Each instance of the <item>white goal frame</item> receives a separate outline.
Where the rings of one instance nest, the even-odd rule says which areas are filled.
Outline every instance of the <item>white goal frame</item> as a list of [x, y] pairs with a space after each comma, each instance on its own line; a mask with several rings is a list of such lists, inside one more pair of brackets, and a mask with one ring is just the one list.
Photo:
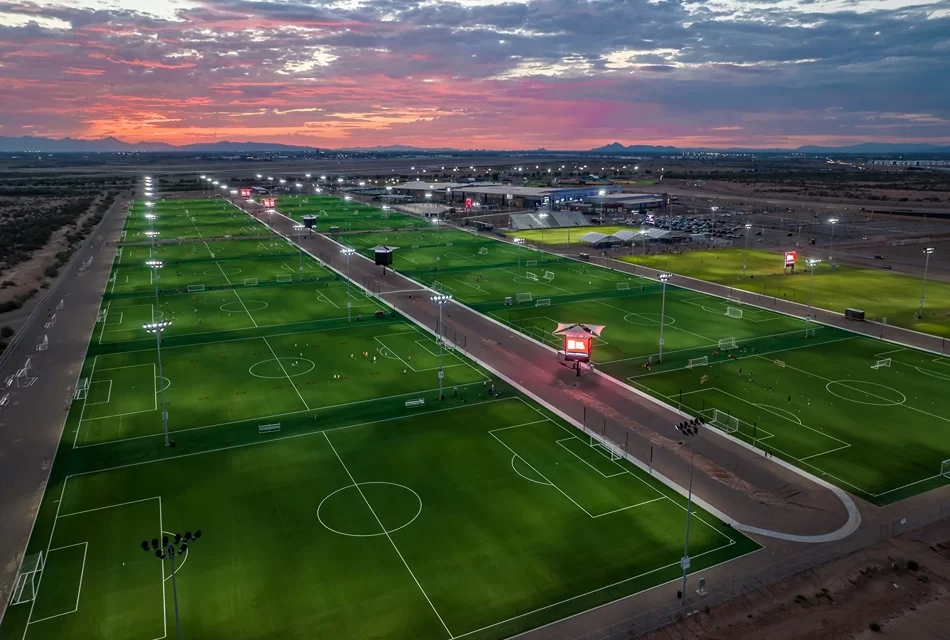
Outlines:
[[950, 479], [950, 459], [948, 459], [941, 462], [941, 471], [940, 476]]
[[526, 267], [534, 266], [538, 266], [538, 260], [528, 260], [524, 263]]
[[248, 278], [244, 279], [244, 286], [254, 286], [258, 285], [258, 278]]
[[701, 356], [703, 357], [689, 359], [687, 366], [688, 369], [692, 369], [696, 367], [708, 365], [708, 356]]
[[727, 433], [736, 433], [739, 429], [739, 420], [738, 418], [718, 409], [714, 408], [713, 410], [711, 424]]
[[479, 255], [488, 255], [489, 252], [487, 247], [481, 247], [479, 250]]
[[13, 589], [10, 600], [10, 606], [34, 602], [46, 563], [46, 555], [42, 551], [25, 557], [20, 567]]
[[741, 319], [743, 316], [743, 312], [740, 308], [728, 306], [725, 315], [732, 318]]
[[544, 299], [540, 299], [536, 300], [536, 307], [549, 306], [551, 305], [551, 299], [549, 298], [542, 298]]
[[550, 271], [545, 271], [542, 277], [547, 281], [550, 282], [555, 278], [555, 273]]
[[630, 290], [630, 283], [628, 282], [619, 282], [617, 283], [616, 284], [616, 289], [619, 290]]
[[526, 272], [525, 276], [527, 280], [535, 282], [536, 282], [540, 281], [537, 275], [531, 272]]
[[738, 348], [734, 337], [718, 339], [718, 349], [722, 351], [730, 350]]
[[533, 300], [532, 295], [529, 291], [524, 293], [516, 293], [516, 300], [518, 303], [525, 302], [529, 302]]
[[206, 289], [204, 284], [193, 284], [187, 286], [187, 291], [190, 293], [202, 292]]
[[892, 358], [887, 358], [883, 359], [878, 359], [874, 365], [871, 365], [871, 368], [875, 370], [886, 367], [891, 367], [892, 362]]
[[86, 399], [87, 397], [90, 386], [90, 382], [89, 378], [83, 378], [79, 380], [75, 394], [75, 399], [78, 400]]
[[289, 283], [293, 281], [293, 274], [276, 274], [276, 282], [285, 283]]
[[625, 457], [622, 449], [610, 442], [599, 438], [591, 434], [589, 446], [594, 449], [600, 448], [606, 451], [611, 461], [617, 461]]

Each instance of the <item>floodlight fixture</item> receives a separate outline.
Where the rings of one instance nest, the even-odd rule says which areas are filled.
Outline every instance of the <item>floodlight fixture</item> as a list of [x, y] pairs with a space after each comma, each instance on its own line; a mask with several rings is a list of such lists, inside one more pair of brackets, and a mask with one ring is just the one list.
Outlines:
[[286, 179], [279, 179], [279, 183], [282, 184], [286, 184]]
[[171, 321], [156, 321], [158, 322], [147, 323], [142, 326], [148, 333], [159, 333], [165, 330], [171, 323]]
[[258, 174], [260, 173], [256, 174], [256, 178], [259, 179], [263, 178], [262, 177], [262, 174]]
[[299, 189], [300, 188], [303, 186], [302, 184], [298, 182], [299, 183], [295, 183], [295, 187]]
[[305, 177], [309, 179], [310, 177], [311, 179], [311, 174], [306, 172]]
[[158, 260], [149, 260], [145, 262], [146, 266], [155, 269], [161, 268], [163, 266], [163, 262]]
[[342, 177], [340, 178], [338, 178], [337, 181], [339, 183], [343, 183], [344, 181]]
[[153, 220], [157, 218], [158, 217], [154, 214], [150, 213], [146, 213], [143, 217], [149, 220]]
[[751, 223], [747, 223], [744, 225], [747, 230], [752, 228], [753, 225]]
[[444, 327], [443, 323], [442, 310], [443, 306], [453, 298], [450, 294], [437, 294], [430, 297], [431, 300], [438, 305], [439, 309], [438, 339], [439, 347], [439, 366], [437, 375], [439, 382], [440, 400], [444, 400], [443, 385], [444, 374], [443, 363]]
[[320, 180], [326, 180], [326, 176], [325, 175], [321, 175], [320, 178]]
[[200, 174], [200, 179], [204, 180], [206, 177], [206, 176], [202, 174], [201, 176]]
[[296, 231], [300, 231], [304, 229], [305, 227], [304, 225], [300, 224], [296, 224], [291, 228]]
[[355, 250], [351, 248], [342, 248], [340, 252], [342, 255], [347, 256], [355, 254]]
[[154, 206], [154, 202], [150, 201], [146, 201], [145, 204], [147, 207], [151, 207]]
[[159, 231], [147, 231], [143, 233], [148, 237], [153, 238], [159, 235]]

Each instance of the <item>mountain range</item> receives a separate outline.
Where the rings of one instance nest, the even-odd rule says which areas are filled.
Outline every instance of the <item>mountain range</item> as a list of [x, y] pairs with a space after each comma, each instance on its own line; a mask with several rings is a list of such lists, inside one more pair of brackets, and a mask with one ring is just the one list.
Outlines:
[[[291, 152], [317, 151], [317, 147], [252, 141], [240, 142], [225, 141], [177, 145], [153, 141], [129, 143], [114, 137], [95, 139], [64, 138], [60, 139], [30, 136], [12, 137], [0, 136], [0, 153], [17, 153], [28, 152], [51, 153], [183, 152], [202, 153]], [[943, 154], [950, 153], [950, 146], [942, 146], [925, 143], [878, 143], [870, 142], [847, 146], [803, 146], [792, 149], [773, 148], [767, 149], [732, 148], [728, 149], [704, 149], [634, 144], [626, 146], [617, 142], [585, 151], [554, 151], [560, 153], [588, 153], [605, 155], [620, 154], [667, 154], [685, 152], [731, 152], [837, 154], [908, 154], [912, 153]], [[390, 153], [446, 153], [475, 150], [463, 150], [448, 148], [425, 148], [406, 145], [344, 148], [338, 151]], [[554, 153], [545, 149], [528, 150], [535, 153]], [[483, 153], [489, 150], [478, 150]]]

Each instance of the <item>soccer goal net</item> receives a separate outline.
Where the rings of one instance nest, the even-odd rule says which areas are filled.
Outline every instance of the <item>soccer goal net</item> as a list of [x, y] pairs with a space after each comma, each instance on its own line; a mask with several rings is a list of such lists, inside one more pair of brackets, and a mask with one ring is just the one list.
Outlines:
[[608, 458], [612, 461], [617, 461], [624, 457], [622, 449], [610, 442], [596, 437], [594, 435], [590, 435], [590, 441], [589, 446]]
[[543, 275], [544, 279], [549, 282], [554, 280], [555, 276], [554, 272], [549, 271], [545, 271]]
[[538, 260], [527, 260], [525, 263], [526, 266], [538, 266]]
[[717, 409], [713, 409], [712, 424], [717, 427], [728, 433], [734, 433], [738, 431], [739, 427], [739, 422], [738, 418]]
[[276, 277], [276, 281], [285, 283], [292, 282], [293, 278], [293, 274], [278, 274]]
[[719, 350], [727, 350], [736, 349], [737, 345], [733, 336], [728, 338], [720, 339], [718, 341], [718, 346]]
[[46, 558], [42, 551], [38, 553], [25, 557], [22, 563], [13, 588], [10, 604], [15, 605], [32, 602], [36, 597], [39, 585], [45, 565]]
[[619, 290], [629, 290], [630, 288], [630, 283], [628, 282], [618, 282], [616, 285], [616, 289]]
[[75, 399], [79, 400], [84, 399], [87, 397], [90, 384], [90, 380], [87, 378], [81, 378], [78, 383], [75, 395]]
[[702, 356], [704, 357], [690, 359], [687, 364], [687, 368], [691, 369], [696, 367], [708, 365], [708, 356]]
[[190, 293], [198, 292], [202, 292], [206, 289], [204, 284], [195, 284], [193, 285], [188, 285], [187, 290]]
[[536, 302], [536, 307], [550, 306], [551, 304], [551, 299], [549, 298], [546, 298], [542, 299], [538, 299]]
[[488, 248], [486, 247], [481, 247], [479, 250], [479, 255], [487, 255], [488, 253]]
[[876, 370], [885, 367], [890, 367], [892, 362], [891, 358], [884, 359], [878, 359], [874, 365], [871, 365], [871, 368]]
[[248, 278], [244, 280], [244, 285], [247, 286], [255, 286], [259, 283], [257, 278]]
[[529, 291], [525, 293], [518, 293], [516, 297], [517, 302], [519, 303], [532, 301], [532, 295]]
[[526, 278], [527, 280], [536, 282], [539, 280], [537, 275], [534, 273], [530, 272], [526, 272]]
[[941, 465], [941, 476], [943, 477], [950, 478], [950, 459], [943, 461]]
[[742, 310], [738, 308], [729, 306], [731, 307], [727, 307], [726, 315], [733, 318], [743, 318]]

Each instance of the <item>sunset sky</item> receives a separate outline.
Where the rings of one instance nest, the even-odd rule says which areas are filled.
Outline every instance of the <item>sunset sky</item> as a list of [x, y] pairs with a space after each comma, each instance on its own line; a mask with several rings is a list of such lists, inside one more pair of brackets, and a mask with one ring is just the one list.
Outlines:
[[0, 3], [0, 75], [5, 89], [0, 105], [0, 136], [115, 137], [128, 141], [159, 140], [176, 144], [222, 140], [279, 142], [328, 147], [409, 144], [434, 147], [518, 149], [586, 149], [611, 142], [700, 146], [792, 147], [805, 144], [850, 144], [867, 141], [950, 143], [950, 0], [601, 0], [335, 0], [49, 0]]

